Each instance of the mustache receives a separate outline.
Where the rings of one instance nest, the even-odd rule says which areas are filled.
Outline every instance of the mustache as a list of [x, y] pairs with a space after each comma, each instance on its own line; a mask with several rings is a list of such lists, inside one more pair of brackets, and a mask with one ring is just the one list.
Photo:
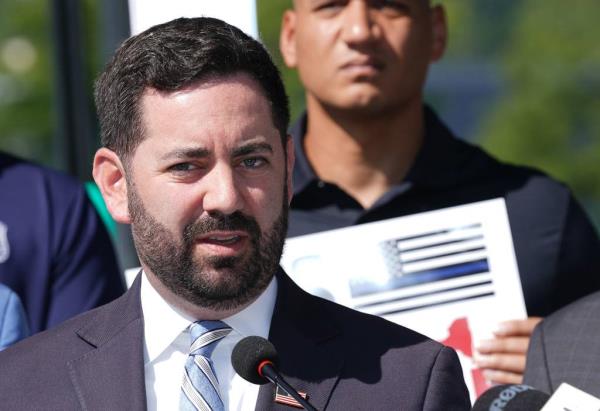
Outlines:
[[202, 217], [184, 228], [183, 235], [185, 241], [193, 241], [194, 238], [212, 231], [247, 231], [252, 237], [258, 235], [260, 231], [259, 225], [255, 219], [238, 211], [231, 214], [215, 213]]

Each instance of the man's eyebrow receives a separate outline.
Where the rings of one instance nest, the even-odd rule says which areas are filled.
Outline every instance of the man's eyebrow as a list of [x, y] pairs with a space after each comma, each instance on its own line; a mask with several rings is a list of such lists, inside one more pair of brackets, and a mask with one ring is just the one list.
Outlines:
[[273, 153], [274, 151], [270, 143], [262, 142], [259, 143], [249, 143], [237, 148], [233, 149], [231, 154], [233, 158], [234, 157], [242, 156], [255, 153], [266, 152]]
[[161, 158], [161, 160], [186, 159], [197, 158], [205, 158], [210, 156], [210, 150], [203, 148], [185, 148], [183, 149], [176, 149], [165, 154]]

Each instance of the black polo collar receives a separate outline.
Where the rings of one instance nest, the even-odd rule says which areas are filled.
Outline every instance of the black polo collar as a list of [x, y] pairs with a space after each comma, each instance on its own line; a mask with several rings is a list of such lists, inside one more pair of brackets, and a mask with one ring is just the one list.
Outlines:
[[[464, 166], [473, 158], [474, 150], [480, 150], [463, 142], [458, 141], [430, 108], [425, 105], [425, 136], [423, 145], [417, 156], [415, 162], [409, 171], [404, 181], [389, 191], [380, 201], [384, 201], [388, 198], [415, 186], [424, 187], [444, 187], [456, 184], [464, 178]], [[307, 125], [307, 114], [303, 113], [293, 126], [290, 131], [293, 138], [296, 152], [296, 163], [294, 171], [294, 192], [297, 196], [310, 186], [321, 186], [329, 184], [320, 180], [307, 159], [303, 144]]]

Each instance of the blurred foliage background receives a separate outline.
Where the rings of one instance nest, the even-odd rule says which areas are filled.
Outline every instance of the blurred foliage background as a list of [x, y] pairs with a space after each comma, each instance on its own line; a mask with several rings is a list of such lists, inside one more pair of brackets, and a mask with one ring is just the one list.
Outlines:
[[54, 124], [52, 106], [52, 76], [51, 63], [52, 53], [50, 37], [51, 29], [47, 1], [20, 1], [0, 0], [0, 149], [20, 154], [29, 158], [43, 159], [46, 163], [51, 159], [46, 155], [51, 151]]
[[[53, 27], [52, 0], [0, 0], [0, 149], [56, 168], [68, 171], [61, 152], [64, 141], [59, 137], [57, 105], [60, 97], [57, 89], [56, 50], [54, 42], [56, 31]], [[81, 24], [83, 28], [80, 41], [83, 46], [85, 73], [83, 77], [87, 79], [87, 88], [89, 92], [89, 104], [93, 105], [92, 92], [92, 81], [103, 63], [100, 50], [99, 3], [95, 0], [77, 0], [79, 4]]]
[[[600, 13], [600, 2], [596, 0], [575, 0], [568, 4], [560, 0], [509, 0], [440, 0], [447, 10], [450, 36], [449, 48], [443, 60], [432, 67], [426, 90], [427, 100], [460, 137], [479, 143], [502, 160], [538, 167], [570, 185], [598, 224], [600, 217], [600, 28], [596, 21]], [[57, 96], [53, 58], [52, 25], [49, 0], [0, 0], [0, 149], [59, 168], [66, 167], [59, 162], [55, 108]], [[296, 73], [284, 68], [278, 51], [278, 37], [282, 11], [291, 4], [291, 0], [257, 0], [261, 39], [270, 50], [282, 71], [291, 100], [293, 117], [297, 117], [304, 105], [303, 92]], [[97, 18], [99, 0], [79, 0], [83, 3], [84, 37], [91, 100], [91, 82], [101, 66]]]

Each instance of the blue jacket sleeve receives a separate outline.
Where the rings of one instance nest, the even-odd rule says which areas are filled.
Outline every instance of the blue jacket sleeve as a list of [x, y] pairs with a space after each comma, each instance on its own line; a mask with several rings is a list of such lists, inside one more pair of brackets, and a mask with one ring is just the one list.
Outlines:
[[18, 296], [8, 288], [0, 284], [0, 351], [20, 340], [24, 338], [29, 334], [27, 322], [22, 305]]

